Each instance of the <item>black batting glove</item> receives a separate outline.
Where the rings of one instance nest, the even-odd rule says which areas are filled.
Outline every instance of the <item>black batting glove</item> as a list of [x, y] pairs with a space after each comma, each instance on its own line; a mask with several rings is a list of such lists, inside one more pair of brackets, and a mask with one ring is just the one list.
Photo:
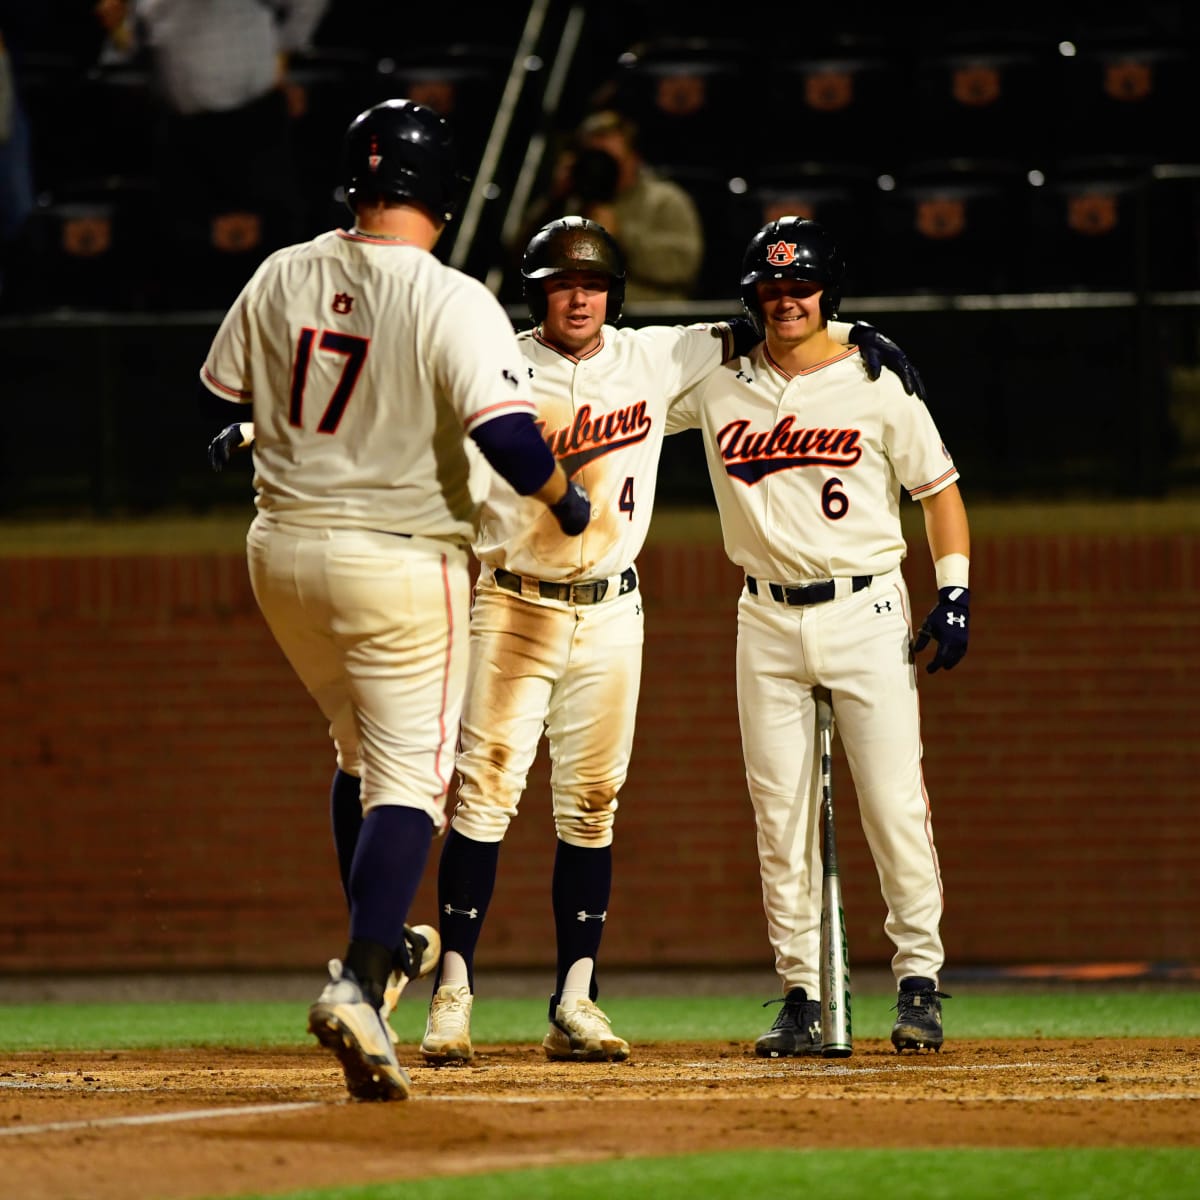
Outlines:
[[556, 518], [563, 533], [568, 536], [577, 536], [585, 530], [591, 518], [591, 504], [587, 492], [579, 483], [570, 480], [566, 491], [561, 499], [548, 507]]
[[421, 961], [428, 943], [424, 936], [418, 933], [405, 923], [403, 930], [403, 938], [393, 953], [393, 969], [400, 971], [411, 980], [418, 978]]
[[931, 638], [937, 642], [937, 649], [926, 669], [931, 675], [940, 668], [952, 669], [967, 653], [969, 626], [969, 588], [953, 586], [939, 588], [938, 602], [926, 618], [912, 644], [913, 657], [927, 646]]
[[901, 349], [895, 342], [866, 322], [856, 321], [852, 325], [848, 335], [849, 342], [858, 347], [869, 377], [873, 382], [879, 379], [881, 368], [885, 366], [899, 377], [907, 393], [926, 399], [923, 382], [918, 372]]
[[214, 472], [220, 473], [233, 455], [242, 446], [243, 438], [240, 423], [234, 423], [223, 429], [210, 443], [208, 449], [208, 455], [211, 467]]
[[731, 334], [733, 348], [731, 358], [736, 358], [744, 356], [763, 340], [761, 329], [757, 327], [748, 319], [744, 317], [735, 317], [725, 320]]

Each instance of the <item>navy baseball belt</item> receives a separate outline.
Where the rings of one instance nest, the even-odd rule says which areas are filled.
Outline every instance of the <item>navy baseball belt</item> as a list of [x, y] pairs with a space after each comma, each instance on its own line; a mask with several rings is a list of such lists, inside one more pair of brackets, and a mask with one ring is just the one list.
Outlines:
[[[541, 580], [529, 580], [530, 590], [535, 589], [540, 598], [578, 605], [596, 603], [604, 599], [609, 590], [610, 582], [607, 578], [587, 582], [563, 583]], [[524, 592], [522, 576], [497, 567], [492, 573], [498, 587], [520, 594]], [[639, 585], [635, 568], [631, 566], [620, 574], [616, 595], [622, 595], [634, 590]]]
[[[826, 602], [835, 598], [837, 590], [837, 580], [825, 580], [808, 584], [798, 585], [781, 585], [773, 582], [766, 584], [769, 594], [776, 602], [792, 606], [804, 606]], [[851, 592], [858, 592], [868, 587], [872, 581], [873, 576], [869, 575], [851, 577]], [[747, 576], [747, 587], [751, 594], [757, 596], [759, 592], [759, 582], [755, 577]]]

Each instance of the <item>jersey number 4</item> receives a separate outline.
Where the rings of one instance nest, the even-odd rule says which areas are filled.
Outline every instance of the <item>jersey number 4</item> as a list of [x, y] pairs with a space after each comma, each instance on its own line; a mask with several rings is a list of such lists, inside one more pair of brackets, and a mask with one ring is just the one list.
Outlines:
[[321, 330], [317, 342], [318, 330], [304, 328], [299, 335], [293, 367], [289, 414], [290, 425], [301, 428], [304, 397], [314, 342], [319, 350], [344, 356], [341, 372], [327, 406], [317, 426], [318, 432], [331, 434], [336, 431], [361, 372], [368, 351], [369, 339], [330, 330]]
[[633, 477], [631, 476], [625, 479], [619, 498], [618, 505], [619, 510], [628, 514], [628, 519], [632, 521], [634, 509], [634, 484]]

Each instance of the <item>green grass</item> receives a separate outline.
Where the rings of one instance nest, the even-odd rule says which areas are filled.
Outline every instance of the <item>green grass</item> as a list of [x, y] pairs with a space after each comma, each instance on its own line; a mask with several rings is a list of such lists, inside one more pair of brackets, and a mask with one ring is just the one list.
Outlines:
[[[472, 1176], [468, 1186], [462, 1177], [273, 1194], [270, 1200], [462, 1200], [564, 1200], [672, 1200], [677, 1197], [718, 1197], [722, 1200], [805, 1197], [841, 1200], [1021, 1200], [1052, 1196], [1057, 1200], [1190, 1200], [1200, 1194], [1200, 1153], [1186, 1150], [940, 1150], [932, 1151], [800, 1151], [713, 1153], [676, 1157], [620, 1160], [579, 1167], [554, 1167]], [[266, 1197], [242, 1197], [238, 1200], [262, 1200]]]
[[[308, 1044], [304, 1003], [157, 1003], [21, 1004], [0, 1005], [0, 1052], [37, 1049], [72, 1050], [215, 1046], [263, 1048]], [[948, 1038], [1003, 1038], [1135, 1036], [1200, 1036], [1200, 1009], [1194, 991], [1105, 988], [1101, 990], [985, 992], [977, 995], [961, 987], [944, 1006]], [[763, 1007], [761, 997], [615, 997], [602, 997], [602, 1004], [622, 1034], [635, 1042], [701, 1040], [750, 1041], [772, 1023], [776, 1009]], [[478, 999], [471, 1024], [475, 1043], [539, 1043], [545, 1031], [545, 1007], [542, 999], [486, 999]], [[853, 1033], [862, 1038], [886, 1038], [892, 1022], [893, 992], [861, 993], [854, 998]], [[424, 999], [406, 996], [393, 1022], [402, 1038], [416, 1042], [424, 1031]]]
[[[799, 1151], [710, 1153], [666, 1158], [634, 1158], [577, 1166], [410, 1180], [340, 1188], [238, 1196], [236, 1200], [453, 1200], [468, 1195], [475, 1200], [666, 1200], [684, 1198], [819, 1197], [828, 1200], [1009, 1200], [1050, 1196], [1060, 1200], [1171, 1200], [1200, 1196], [1200, 1150], [1166, 1149], [940, 1150]], [[305, 1003], [61, 1003], [0, 1005], [0, 1050], [83, 1050], [213, 1046], [267, 1048], [308, 1045]], [[1194, 990], [1104, 986], [1038, 990], [1020, 985], [1005, 993], [959, 985], [945, 1007], [948, 1038], [1200, 1036], [1200, 1010]], [[700, 1040], [749, 1042], [768, 1026], [776, 1009], [762, 1006], [762, 997], [655, 997], [611, 995], [601, 1001], [620, 1030], [634, 1042]], [[476, 1044], [539, 1042], [545, 1028], [544, 999], [481, 999], [477, 1002], [472, 1021]], [[893, 991], [864, 991], [854, 997], [854, 1033], [861, 1038], [885, 1038], [892, 1022]], [[406, 996], [394, 1021], [402, 1037], [415, 1043], [424, 1029], [424, 996]]]

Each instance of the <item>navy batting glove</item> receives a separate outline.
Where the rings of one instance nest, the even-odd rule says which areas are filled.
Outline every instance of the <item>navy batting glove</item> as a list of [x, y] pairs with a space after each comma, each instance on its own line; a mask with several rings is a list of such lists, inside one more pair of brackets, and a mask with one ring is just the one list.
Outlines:
[[923, 382], [917, 370], [897, 344], [866, 322], [856, 321], [852, 325], [848, 335], [850, 343], [858, 347], [869, 377], [873, 382], [879, 378], [881, 370], [884, 365], [899, 377], [907, 393], [917, 395], [922, 401], [926, 399]]
[[226, 427], [213, 439], [208, 448], [208, 455], [211, 467], [214, 472], [220, 473], [229, 461], [233, 453], [241, 447], [243, 440], [240, 423], [235, 423]]
[[589, 523], [591, 515], [591, 504], [587, 492], [578, 482], [570, 481], [567, 490], [559, 501], [549, 506], [550, 510], [556, 518], [563, 533], [568, 536], [577, 536], [582, 533]]
[[763, 340], [761, 329], [755, 326], [749, 319], [742, 317], [728, 318], [726, 322], [732, 336], [733, 349], [732, 358], [741, 357], [747, 354], [759, 343]]
[[969, 617], [969, 589], [962, 587], [944, 587], [939, 589], [939, 601], [926, 618], [915, 639], [912, 647], [914, 656], [927, 646], [931, 638], [937, 642], [937, 649], [926, 669], [931, 675], [940, 668], [951, 669], [964, 657], [968, 647]]
[[393, 968], [399, 970], [411, 980], [418, 978], [420, 965], [426, 948], [428, 944], [426, 938], [406, 924], [403, 929], [403, 938], [393, 953]]

